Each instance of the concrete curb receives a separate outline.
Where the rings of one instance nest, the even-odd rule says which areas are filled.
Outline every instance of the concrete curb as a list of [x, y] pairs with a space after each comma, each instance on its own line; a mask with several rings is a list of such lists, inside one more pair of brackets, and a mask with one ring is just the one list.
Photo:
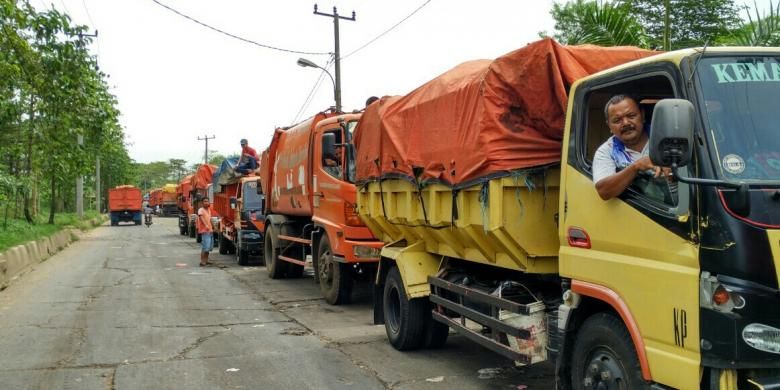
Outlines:
[[[43, 261], [65, 248], [74, 241], [78, 240], [80, 231], [75, 228], [66, 227], [50, 236], [15, 246], [8, 249], [4, 252], [0, 252], [0, 290], [7, 288], [10, 284], [34, 265]], [[102, 215], [88, 222], [92, 227], [101, 226], [108, 218]]]

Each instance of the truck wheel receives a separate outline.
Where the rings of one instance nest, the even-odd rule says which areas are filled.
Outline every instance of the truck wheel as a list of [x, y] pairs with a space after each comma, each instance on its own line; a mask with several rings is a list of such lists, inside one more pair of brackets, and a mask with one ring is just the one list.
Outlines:
[[219, 248], [218, 250], [219, 254], [223, 254], [223, 255], [228, 253], [229, 248], [228, 247], [227, 240], [220, 232], [218, 242], [219, 240]]
[[243, 250], [239, 248], [237, 250], [237, 260], [239, 265], [243, 266], [247, 266], [249, 263], [249, 253], [247, 250]]
[[180, 226], [179, 228], [180, 232], [180, 235], [187, 235], [187, 230], [186, 226]]
[[326, 302], [332, 305], [346, 304], [350, 301], [353, 284], [353, 280], [346, 264], [342, 264], [334, 261], [333, 254], [327, 235], [323, 235], [318, 250], [316, 275], [319, 280], [319, 285]]
[[134, 224], [136, 225], [140, 225], [143, 223], [140, 221], [136, 221], [138, 220], [134, 221]]
[[270, 227], [265, 231], [264, 244], [264, 257], [269, 277], [273, 279], [280, 279], [285, 276], [288, 263], [278, 259], [278, 250], [277, 245], [278, 239], [276, 233], [272, 227]]
[[385, 326], [387, 335], [390, 342], [396, 350], [410, 350], [419, 348], [424, 341], [425, 325], [425, 320], [426, 310], [429, 306], [427, 298], [408, 299], [400, 273], [397, 267], [393, 267], [387, 275], [383, 297], [383, 307], [385, 318]]
[[577, 334], [572, 354], [572, 388], [576, 390], [601, 388], [612, 389], [650, 389], [650, 384], [643, 380], [636, 352], [630, 335], [620, 319], [607, 313], [600, 313], [592, 316], [585, 321]]
[[195, 238], [197, 233], [196, 232], [195, 225], [190, 223], [188, 231], [190, 239], [191, 238]]

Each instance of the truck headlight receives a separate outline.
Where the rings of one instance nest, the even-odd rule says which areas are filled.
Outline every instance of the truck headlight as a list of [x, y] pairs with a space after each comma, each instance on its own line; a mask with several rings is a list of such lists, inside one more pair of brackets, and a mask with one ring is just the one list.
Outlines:
[[380, 248], [376, 248], [368, 246], [357, 245], [353, 247], [353, 253], [355, 257], [360, 258], [380, 258]]
[[780, 329], [766, 325], [757, 323], [746, 325], [742, 332], [742, 338], [751, 347], [761, 351], [777, 354], [780, 354]]

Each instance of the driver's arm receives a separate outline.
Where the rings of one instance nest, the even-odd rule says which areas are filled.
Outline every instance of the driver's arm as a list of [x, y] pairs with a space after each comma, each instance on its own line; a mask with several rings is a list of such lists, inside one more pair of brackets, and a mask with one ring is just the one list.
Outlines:
[[639, 172], [653, 168], [653, 164], [647, 156], [641, 158], [617, 173], [617, 167], [605, 148], [599, 148], [594, 156], [593, 167], [593, 178], [597, 192], [603, 200], [608, 200], [619, 196], [634, 180]]

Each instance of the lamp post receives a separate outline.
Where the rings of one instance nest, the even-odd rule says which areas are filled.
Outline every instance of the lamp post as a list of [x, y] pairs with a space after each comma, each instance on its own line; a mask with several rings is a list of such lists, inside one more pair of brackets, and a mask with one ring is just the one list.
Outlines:
[[328, 70], [320, 66], [309, 60], [300, 57], [297, 61], [297, 65], [304, 67], [309, 67], [321, 69], [324, 72], [330, 77], [334, 87], [334, 96], [336, 108], [337, 113], [342, 111], [341, 100], [341, 93], [340, 86], [335, 80]]

